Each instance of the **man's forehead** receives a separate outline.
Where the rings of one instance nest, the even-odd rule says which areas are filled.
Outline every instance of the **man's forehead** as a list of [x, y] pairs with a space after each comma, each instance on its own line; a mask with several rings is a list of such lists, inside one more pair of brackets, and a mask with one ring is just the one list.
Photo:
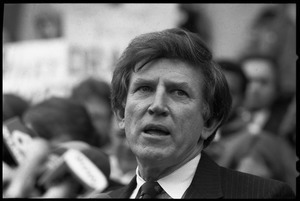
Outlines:
[[150, 60], [152, 59], [146, 58], [144, 59], [136, 63], [136, 64], [133, 69], [134, 69], [134, 72], [136, 72], [144, 68], [145, 67], [151, 66], [151, 64], [160, 62], [161, 61], [168, 61], [174, 63], [181, 63], [187, 65], [191, 65], [187, 62], [182, 60], [183, 59], [178, 58], [174, 58], [160, 57], [161, 58], [154, 59]]
[[188, 79], [189, 81], [192, 79], [201, 82], [203, 77], [201, 69], [194, 66], [190, 64], [177, 59], [160, 59], [158, 60], [154, 60], [145, 64], [144, 63], [140, 63], [136, 65], [135, 69], [139, 69], [137, 71], [133, 71], [132, 75], [131, 76], [131, 80], [133, 79], [139, 82], [161, 78], [165, 79], [167, 81], [168, 79], [171, 83], [172, 81], [177, 82], [187, 82]]

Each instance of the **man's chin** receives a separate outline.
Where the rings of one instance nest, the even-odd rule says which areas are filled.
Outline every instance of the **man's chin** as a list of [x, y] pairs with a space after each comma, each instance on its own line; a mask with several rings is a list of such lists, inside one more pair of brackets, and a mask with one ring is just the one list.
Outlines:
[[144, 161], [150, 164], [150, 165], [153, 164], [160, 163], [164, 161], [166, 161], [166, 160], [168, 157], [165, 152], [157, 150], [153, 151], [150, 151], [144, 150], [142, 151], [137, 154], [138, 158], [140, 161]]

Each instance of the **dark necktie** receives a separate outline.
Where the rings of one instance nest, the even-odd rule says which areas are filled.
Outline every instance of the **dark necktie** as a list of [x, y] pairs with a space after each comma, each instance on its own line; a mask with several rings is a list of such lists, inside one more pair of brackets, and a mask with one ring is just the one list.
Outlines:
[[159, 182], [145, 182], [141, 187], [139, 193], [136, 198], [141, 199], [151, 199], [155, 198], [161, 193], [163, 189], [161, 187], [158, 183]]

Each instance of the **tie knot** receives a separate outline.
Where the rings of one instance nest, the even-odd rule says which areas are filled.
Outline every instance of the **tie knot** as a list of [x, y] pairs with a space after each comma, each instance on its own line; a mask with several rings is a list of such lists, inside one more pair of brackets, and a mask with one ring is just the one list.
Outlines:
[[162, 192], [162, 188], [161, 187], [158, 183], [159, 182], [154, 182], [150, 181], [152, 182], [145, 182], [141, 187], [141, 197], [144, 198], [154, 198], [159, 194]]

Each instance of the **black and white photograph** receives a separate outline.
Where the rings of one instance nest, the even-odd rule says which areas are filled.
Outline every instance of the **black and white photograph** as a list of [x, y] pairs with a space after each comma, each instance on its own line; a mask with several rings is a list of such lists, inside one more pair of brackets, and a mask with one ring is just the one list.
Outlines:
[[3, 3], [2, 83], [3, 107], [3, 127], [2, 170], [3, 198], [107, 199], [296, 199], [299, 171], [296, 144], [296, 118], [297, 14], [297, 3], [276, 3], [271, 1], [266, 3]]

